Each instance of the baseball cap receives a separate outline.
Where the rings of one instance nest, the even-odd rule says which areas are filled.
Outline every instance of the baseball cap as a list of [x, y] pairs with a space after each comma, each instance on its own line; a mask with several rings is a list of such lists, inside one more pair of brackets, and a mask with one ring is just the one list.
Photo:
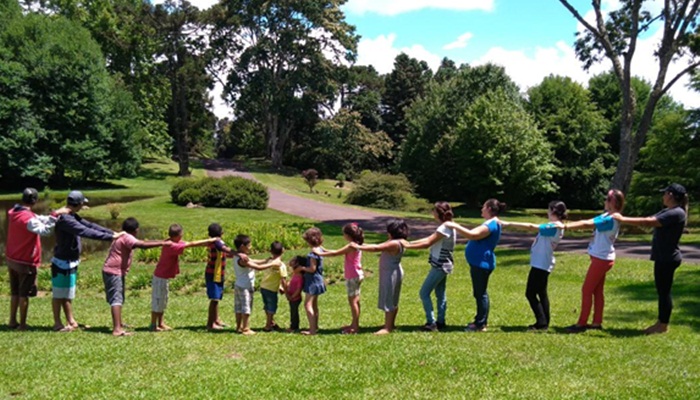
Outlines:
[[25, 188], [22, 194], [22, 203], [27, 204], [35, 204], [38, 200], [38, 191], [34, 188]]
[[674, 197], [683, 196], [687, 194], [685, 187], [677, 183], [673, 183], [666, 187], [667, 188], [660, 189], [660, 192], [668, 192], [674, 195]]
[[72, 191], [68, 194], [67, 199], [67, 204], [70, 205], [75, 206], [82, 205], [86, 203], [88, 203], [88, 199], [84, 196], [82, 192], [78, 191]]

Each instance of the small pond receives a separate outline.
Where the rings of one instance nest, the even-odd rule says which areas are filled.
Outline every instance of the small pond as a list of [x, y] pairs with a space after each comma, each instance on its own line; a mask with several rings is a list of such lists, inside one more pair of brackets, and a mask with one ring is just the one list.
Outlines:
[[[7, 211], [15, 205], [18, 201], [6, 200], [0, 200], [0, 265], [5, 265], [5, 245], [7, 237], [8, 224], [7, 217]], [[149, 198], [142, 196], [124, 196], [126, 197], [103, 198], [98, 198], [90, 199], [90, 206], [97, 206], [112, 203], [126, 203]], [[84, 239], [82, 242], [82, 250], [85, 255], [109, 249], [111, 242]], [[42, 248], [42, 262], [45, 263], [49, 262], [53, 254], [53, 250], [55, 245], [55, 235], [41, 238]], [[114, 230], [120, 230], [123, 218], [121, 217], [115, 220], [111, 219], [90, 219], [90, 221]], [[49, 206], [53, 203], [40, 201], [32, 210], [39, 215], [46, 215], [49, 211]], [[139, 236], [146, 237], [153, 237], [162, 233], [158, 228], [141, 227]]]

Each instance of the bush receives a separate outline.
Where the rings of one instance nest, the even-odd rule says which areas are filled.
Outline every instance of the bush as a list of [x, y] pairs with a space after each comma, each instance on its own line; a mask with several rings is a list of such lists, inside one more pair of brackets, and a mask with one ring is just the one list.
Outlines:
[[188, 178], [178, 181], [171, 189], [171, 198], [174, 204], [185, 205], [189, 203], [201, 204], [210, 207], [256, 209], [265, 209], [270, 198], [266, 187], [260, 183], [239, 177], [226, 177], [222, 178], [208, 178], [196, 179]]
[[317, 183], [318, 176], [318, 172], [314, 169], [309, 169], [302, 171], [302, 175], [310, 189], [310, 192], [313, 192], [313, 188]]
[[372, 172], [368, 171], [364, 171], [354, 183], [354, 187], [347, 197], [345, 202], [350, 204], [387, 209], [405, 209], [408, 203], [407, 199], [412, 193], [412, 185], [404, 175], [391, 175]]

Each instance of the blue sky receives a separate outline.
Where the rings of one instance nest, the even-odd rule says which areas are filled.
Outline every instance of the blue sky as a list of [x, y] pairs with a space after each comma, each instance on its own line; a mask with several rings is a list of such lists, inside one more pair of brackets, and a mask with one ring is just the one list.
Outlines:
[[[355, 26], [360, 37], [357, 65], [372, 65], [381, 73], [391, 72], [394, 58], [402, 52], [427, 62], [433, 69], [437, 68], [442, 58], [447, 57], [457, 62], [478, 65], [490, 62], [504, 66], [507, 72], [523, 91], [539, 82], [549, 74], [568, 76], [585, 85], [592, 75], [609, 70], [611, 64], [607, 61], [594, 66], [589, 72], [584, 71], [573, 50], [574, 34], [581, 26], [558, 0], [349, 0], [343, 7], [348, 22]], [[653, 53], [661, 31], [653, 28], [639, 43], [633, 64], [633, 74], [651, 81], [655, 79], [658, 68]], [[672, 97], [690, 107], [700, 108], [700, 94], [687, 90], [687, 78], [678, 82], [671, 91]], [[589, 20], [594, 21], [589, 0], [569, 0]], [[619, 8], [619, 0], [602, 0], [604, 11]], [[210, 6], [215, 0], [193, 0], [193, 4], [202, 8]], [[671, 66], [667, 80], [684, 66], [681, 62]], [[221, 101], [216, 99], [217, 115], [222, 116], [227, 113]], [[659, 9], [664, 4], [659, 0], [652, 0], [645, 3], [649, 7]]]

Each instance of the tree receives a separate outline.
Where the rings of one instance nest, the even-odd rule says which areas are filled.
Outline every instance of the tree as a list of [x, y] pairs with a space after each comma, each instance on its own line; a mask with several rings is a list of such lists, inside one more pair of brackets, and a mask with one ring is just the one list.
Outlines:
[[461, 190], [456, 190], [453, 177], [444, 172], [456, 169], [455, 160], [451, 157], [452, 135], [463, 115], [476, 99], [499, 88], [515, 103], [520, 102], [519, 90], [502, 67], [490, 64], [473, 67], [463, 64], [452, 78], [442, 82], [433, 82], [429, 84], [423, 97], [415, 101], [406, 111], [407, 136], [403, 144], [398, 162], [400, 170], [407, 175], [416, 186], [417, 193], [434, 201], [446, 198], [461, 199]]
[[[588, 91], [569, 78], [549, 75], [538, 85], [529, 89], [526, 107], [554, 150], [554, 163], [556, 167], [552, 175], [553, 182], [559, 187], [559, 199], [563, 200], [570, 208], [594, 208], [600, 206], [601, 195], [609, 185], [609, 180], [612, 175], [611, 165], [614, 158], [605, 140], [609, 123], [591, 100]], [[541, 205], [544, 199], [537, 199]]]
[[318, 176], [318, 172], [314, 169], [308, 169], [301, 172], [302, 176], [304, 179], [306, 184], [309, 186], [310, 192], [313, 192], [313, 188], [317, 183]]
[[342, 109], [333, 118], [321, 121], [317, 124], [308, 142], [304, 143], [303, 150], [299, 155], [302, 164], [312, 165], [327, 177], [335, 177], [339, 172], [352, 179], [363, 170], [375, 170], [380, 169], [380, 162], [390, 155], [392, 142], [384, 132], [372, 132], [361, 123], [361, 116], [357, 113]]
[[345, 59], [351, 61], [354, 57], [357, 40], [353, 27], [346, 23], [340, 7], [346, 0], [303, 0], [292, 2], [286, 1], [232, 0], [221, 4], [220, 9], [215, 12], [216, 18], [211, 42], [215, 49], [218, 61], [231, 67], [224, 91], [228, 101], [235, 106], [236, 118], [252, 123], [263, 132], [266, 140], [267, 154], [274, 166], [281, 166], [290, 134], [295, 127], [297, 116], [306, 115], [310, 107], [316, 114], [324, 104], [330, 104], [337, 93], [340, 60]]
[[99, 47], [92, 39], [88, 31], [62, 17], [29, 14], [11, 19], [0, 33], [0, 150], [7, 157], [0, 161], [4, 182], [27, 179], [64, 184], [68, 178], [79, 180], [101, 179], [112, 176], [133, 175], [140, 164], [141, 150], [138, 144], [141, 136], [135, 113], [136, 106], [130, 96], [118, 83], [112, 80], [104, 66], [104, 60]]
[[352, 111], [360, 114], [361, 123], [371, 131], [375, 132], [380, 130], [382, 124], [381, 107], [382, 94], [384, 89], [384, 80], [372, 66], [351, 66], [347, 71], [347, 82], [342, 89], [341, 96], [341, 106]]
[[[612, 183], [613, 187], [626, 191], [629, 187], [637, 158], [651, 126], [654, 112], [661, 97], [684, 75], [694, 70], [700, 63], [697, 56], [699, 48], [697, 19], [700, 0], [667, 0], [657, 15], [652, 15], [650, 11], [643, 9], [644, 0], [623, 0], [619, 9], [610, 12], [606, 17], [601, 9], [601, 0], [593, 0], [592, 4], [595, 17], [595, 24], [588, 22], [568, 0], [559, 0], [585, 28], [585, 32], [579, 33], [575, 46], [577, 55], [586, 69], [605, 58], [612, 63], [614, 73], [622, 94], [622, 105], [620, 115], [620, 147], [618, 164]], [[632, 88], [632, 64], [636, 51], [639, 37], [659, 23], [662, 30], [662, 36], [655, 53], [659, 68], [646, 104], [639, 104]], [[689, 61], [686, 67], [666, 81], [669, 66], [672, 61], [680, 56], [688, 56]], [[636, 129], [634, 118], [636, 107], [642, 107], [644, 111]]]
[[405, 115], [406, 110], [414, 101], [423, 95], [432, 76], [432, 73], [427, 63], [410, 57], [403, 52], [395, 58], [393, 71], [385, 79], [385, 90], [382, 100], [384, 124], [382, 128], [394, 142], [394, 149], [397, 154], [406, 136], [407, 130]]

